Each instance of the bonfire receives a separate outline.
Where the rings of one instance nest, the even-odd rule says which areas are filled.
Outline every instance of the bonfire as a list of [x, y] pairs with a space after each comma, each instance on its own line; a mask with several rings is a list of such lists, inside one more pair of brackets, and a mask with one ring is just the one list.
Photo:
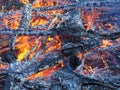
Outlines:
[[120, 10], [119, 8], [120, 4], [120, 0], [83, 0], [22, 0], [0, 0], [0, 90], [119, 90], [120, 88], [120, 24], [119, 20], [120, 20], [119, 14]]

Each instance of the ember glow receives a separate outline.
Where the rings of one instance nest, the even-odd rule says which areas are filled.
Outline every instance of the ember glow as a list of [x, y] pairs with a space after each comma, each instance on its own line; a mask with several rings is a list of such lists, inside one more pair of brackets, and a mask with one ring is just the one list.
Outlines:
[[82, 14], [83, 24], [85, 29], [89, 30], [93, 28], [94, 24], [96, 19], [99, 18], [100, 12], [96, 10], [88, 11], [86, 12], [83, 8]]
[[112, 44], [109, 40], [103, 40], [102, 42], [102, 46], [99, 47], [104, 48], [108, 46], [112, 46], [113, 42]]
[[12, 29], [18, 29], [21, 16], [21, 14], [18, 14], [20, 13], [16, 11], [16, 13], [10, 16], [3, 18], [2, 17], [3, 25], [1, 26], [5, 27], [3, 26], [7, 26]]
[[9, 67], [9, 65], [0, 64], [0, 68], [3, 69], [8, 69]]
[[59, 64], [58, 64], [47, 69], [42, 71], [43, 72], [39, 72], [30, 76], [27, 77], [27, 80], [31, 80], [35, 79], [39, 77], [48, 77], [54, 73], [56, 71], [57, 71], [62, 67], [64, 67], [64, 63], [63, 62]]

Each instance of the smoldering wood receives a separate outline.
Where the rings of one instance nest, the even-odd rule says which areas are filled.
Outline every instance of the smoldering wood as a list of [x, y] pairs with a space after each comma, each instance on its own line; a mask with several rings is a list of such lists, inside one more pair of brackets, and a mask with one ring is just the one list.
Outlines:
[[8, 75], [5, 81], [4, 87], [3, 90], [10, 90], [11, 84], [11, 77], [12, 76]]
[[44, 47], [45, 43], [45, 39], [48, 37], [46, 37], [42, 36], [44, 37], [39, 37], [38, 40], [39, 43], [35, 44], [37, 45], [31, 49], [29, 53], [28, 51], [28, 55], [27, 53], [24, 58], [25, 60], [29, 54], [30, 56], [30, 52], [34, 51], [40, 43], [41, 41], [42, 43], [42, 50], [40, 50], [30, 59], [31, 63], [36, 62], [41, 55], [45, 53], [47, 49], [55, 43], [55, 40], [51, 41], [51, 42], [48, 46]]
[[[29, 29], [30, 22], [31, 16], [31, 10], [32, 12], [31, 6], [32, 5], [28, 4], [24, 6], [24, 10], [23, 11], [21, 20], [20, 24], [19, 29], [24, 30]], [[15, 53], [13, 55], [14, 48], [14, 46], [16, 39], [18, 35], [17, 34], [11, 38], [10, 47], [10, 53], [9, 53], [6, 55], [7, 54], [3, 55], [5, 57], [2, 57], [2, 60], [9, 60], [6, 62], [10, 63], [15, 62], [17, 58], [16, 59]], [[14, 80], [14, 77], [12, 75], [8, 74], [8, 76], [6, 78], [3, 90], [10, 90], [11, 85], [12, 81], [13, 78]], [[13, 54], [12, 57], [11, 58], [11, 54]], [[9, 55], [10, 54], [10, 57], [8, 57]]]
[[[38, 72], [38, 71], [42, 71], [51, 67], [57, 64], [58, 64], [62, 63], [64, 59], [60, 54], [61, 53], [54, 52], [54, 53], [46, 55], [43, 57], [42, 61], [37, 61], [29, 65], [28, 67], [24, 68], [24, 70], [20, 71], [26, 75], [24, 76], [28, 76]], [[51, 57], [52, 55], [52, 59]], [[59, 58], [59, 59], [58, 60], [58, 58]]]
[[[90, 86], [95, 85], [99, 85], [99, 87], [101, 86], [106, 88], [108, 88], [104, 90], [106, 90], [110, 89], [113, 90], [117, 90], [117, 88], [111, 85], [106, 82], [101, 81], [90, 78], [85, 77], [74, 72], [67, 68], [64, 68], [62, 69], [57, 72], [54, 72], [56, 73], [52, 75], [50, 79], [52, 80], [50, 85], [46, 87], [45, 85], [41, 85], [41, 83], [33, 84], [33, 86], [30, 86], [30, 83], [25, 83], [25, 84], [24, 86], [24, 82], [22, 88], [24, 87], [24, 88], [29, 89], [39, 88], [40, 86], [41, 90], [43, 88], [49, 88], [53, 90], [55, 89], [55, 90], [59, 88], [61, 90], [62, 87], [62, 89], [65, 88], [67, 90], [67, 89], [69, 90], [69, 88], [72, 88], [73, 90], [75, 89], [82, 90], [81, 88], [85, 86], [92, 85]], [[34, 68], [34, 64], [33, 64], [31, 68]], [[41, 63], [41, 65], [44, 65], [44, 63]], [[18, 85], [15, 87], [20, 88], [22, 87], [17, 87]], [[49, 60], [51, 57], [50, 55]], [[51, 61], [50, 59], [50, 61], [49, 64]], [[24, 72], [27, 73], [29, 72]], [[73, 77], [75, 78], [70, 78]], [[17, 82], [20, 83], [22, 82]], [[52, 60], [54, 60], [53, 58]], [[48, 66], [48, 63], [47, 64]], [[22, 77], [21, 78], [22, 80]], [[72, 82], [74, 83], [71, 83]]]
[[[14, 83], [14, 85], [10, 88], [15, 88], [15, 90], [17, 90], [19, 88], [26, 90], [29, 89], [35, 89], [48, 90], [46, 89], [53, 90], [64, 90], [62, 89], [68, 90], [72, 89], [73, 90], [84, 90], [82, 89], [88, 86], [92, 88], [92, 90], [97, 89], [99, 90], [99, 88], [100, 87], [103, 89], [106, 90], [118, 90], [118, 89], [107, 82], [103, 81], [97, 80], [83, 76], [78, 74], [74, 72], [69, 71], [67, 68], [64, 68], [60, 70], [51, 75], [50, 78], [46, 80], [45, 78], [39, 78], [36, 80], [27, 81], [23, 82], [23, 83], [20, 87], [18, 84]], [[99, 87], [94, 87], [96, 86], [93, 85], [98, 85]], [[21, 84], [18, 82], [17, 82], [17, 83]]]

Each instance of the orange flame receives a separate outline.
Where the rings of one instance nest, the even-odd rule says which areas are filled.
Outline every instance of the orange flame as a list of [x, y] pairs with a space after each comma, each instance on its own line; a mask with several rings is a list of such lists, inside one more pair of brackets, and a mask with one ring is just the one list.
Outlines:
[[[36, 40], [36, 38], [34, 37], [33, 38], [31, 36], [20, 36], [16, 39], [16, 45], [15, 48], [17, 50], [18, 57], [17, 57], [19, 61], [22, 60], [27, 53], [29, 52], [30, 49], [31, 49], [33, 46], [36, 45], [37, 42], [34, 41], [33, 40]], [[33, 38], [34, 38], [34, 39]], [[32, 40], [33, 39], [33, 40]]]

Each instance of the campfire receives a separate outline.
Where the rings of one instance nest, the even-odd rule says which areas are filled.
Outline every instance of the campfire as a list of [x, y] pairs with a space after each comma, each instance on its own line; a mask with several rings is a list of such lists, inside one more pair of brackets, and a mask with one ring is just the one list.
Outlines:
[[120, 33], [119, 10], [120, 0], [100, 0], [102, 1], [96, 0], [42, 0], [0, 0], [0, 79], [0, 90], [119, 90], [120, 88]]

